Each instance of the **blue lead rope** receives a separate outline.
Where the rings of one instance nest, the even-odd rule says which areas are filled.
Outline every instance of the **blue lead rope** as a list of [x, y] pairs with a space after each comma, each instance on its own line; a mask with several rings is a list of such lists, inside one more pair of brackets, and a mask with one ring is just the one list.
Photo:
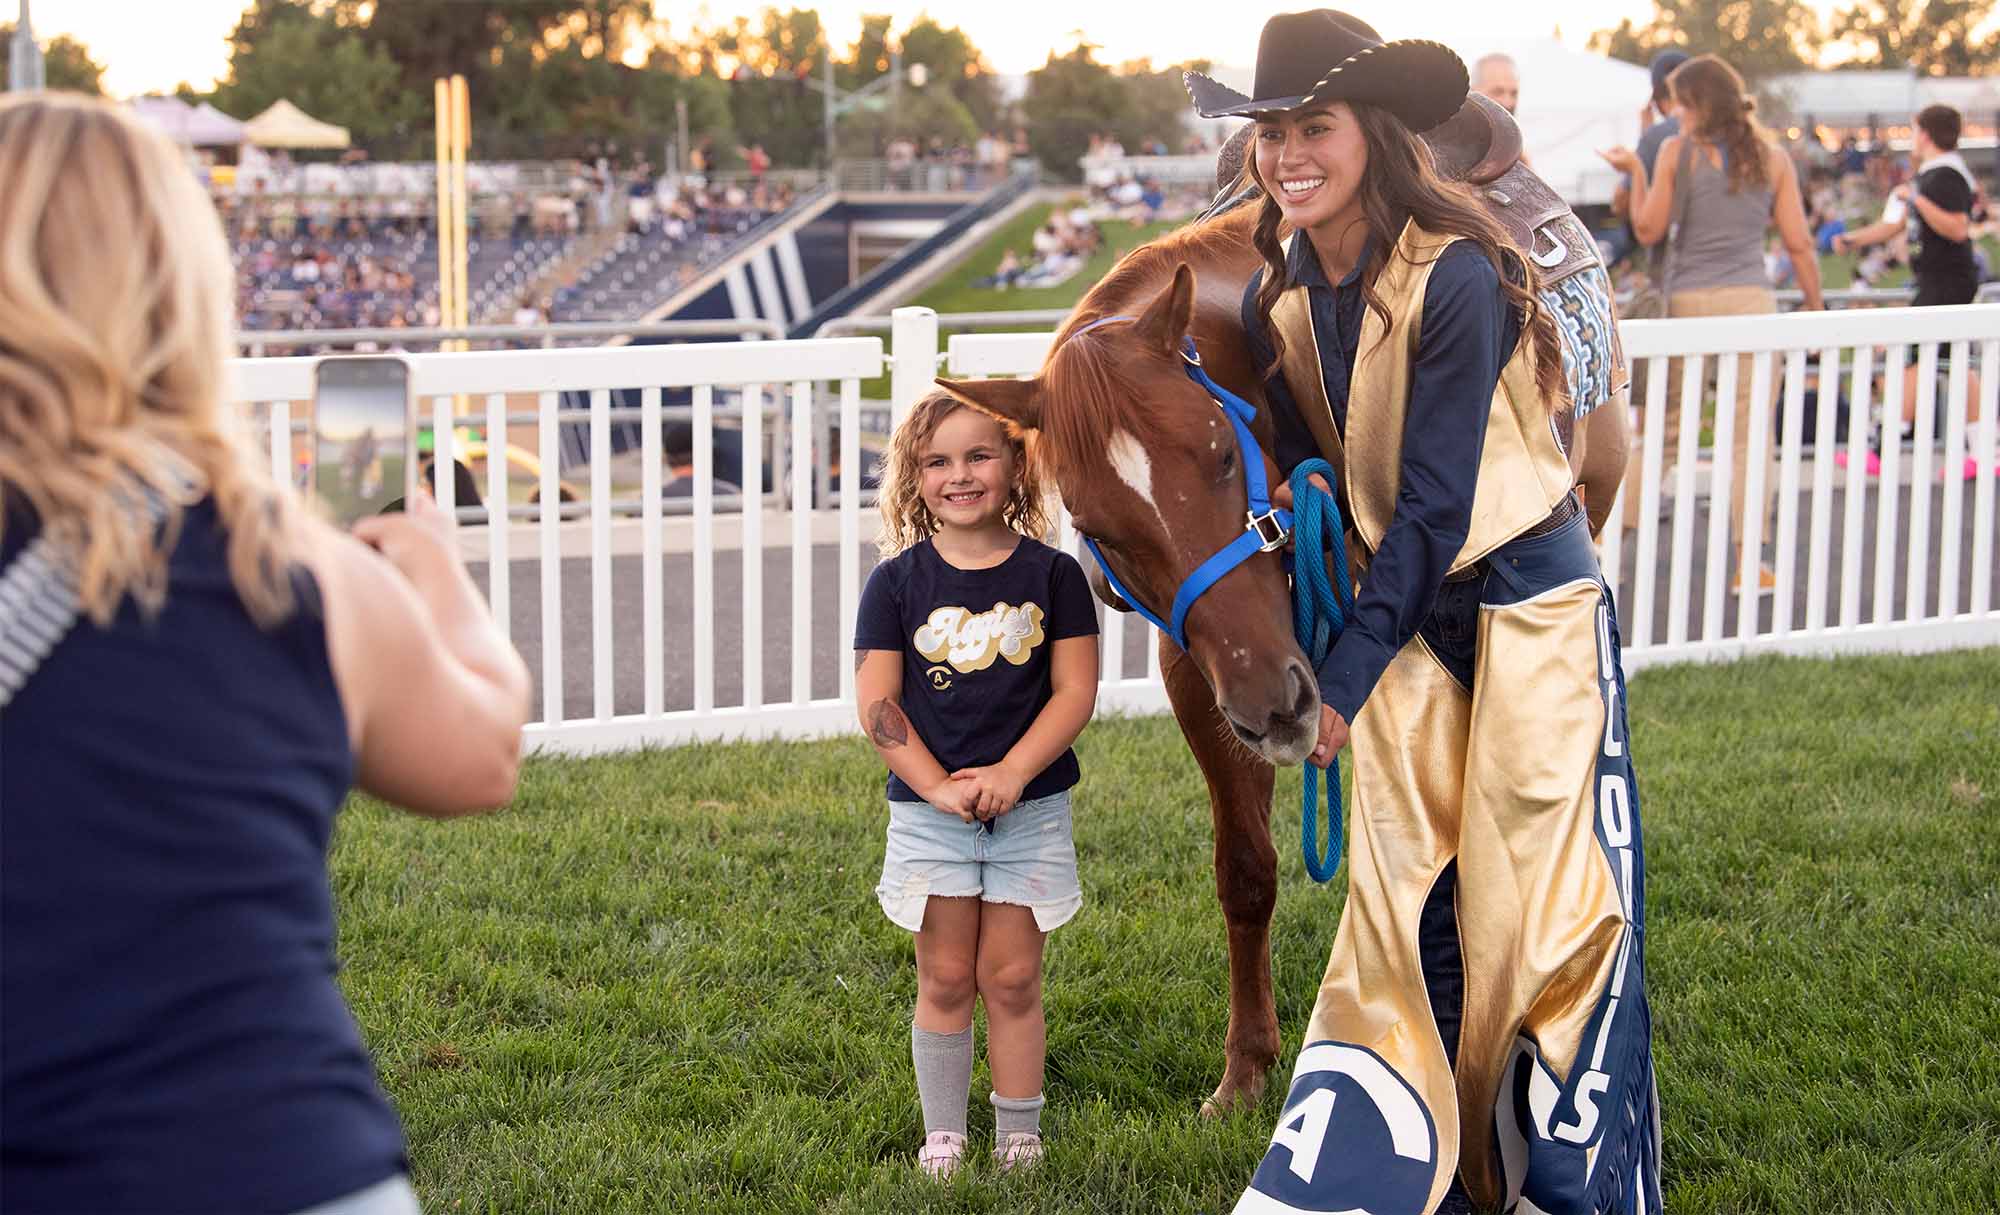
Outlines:
[[[1316, 471], [1334, 484], [1334, 472], [1326, 460], [1314, 458], [1301, 463], [1292, 473], [1293, 509], [1295, 637], [1317, 671], [1343, 629], [1352, 610], [1353, 594], [1345, 557], [1344, 526], [1336, 498], [1308, 480]], [[1327, 765], [1325, 791], [1329, 836], [1323, 858], [1317, 836], [1321, 770], [1308, 762], [1302, 766], [1302, 850], [1306, 869], [1315, 882], [1326, 883], [1333, 877], [1341, 862], [1343, 833], [1341, 780], [1337, 753]], [[1335, 545], [1330, 578], [1326, 554], [1327, 538]]]

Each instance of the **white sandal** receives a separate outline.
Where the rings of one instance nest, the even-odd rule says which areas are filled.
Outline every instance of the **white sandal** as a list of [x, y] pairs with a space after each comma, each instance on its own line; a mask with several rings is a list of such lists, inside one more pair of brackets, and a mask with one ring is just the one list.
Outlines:
[[1045, 1148], [1041, 1135], [1033, 1132], [1014, 1132], [1008, 1134], [997, 1144], [993, 1154], [998, 1170], [1002, 1173], [1028, 1168], [1040, 1163], [1045, 1158]]
[[923, 1173], [941, 1181], [951, 1176], [961, 1166], [966, 1146], [966, 1138], [964, 1134], [948, 1131], [935, 1131], [927, 1134], [924, 1145], [918, 1154], [918, 1164]]

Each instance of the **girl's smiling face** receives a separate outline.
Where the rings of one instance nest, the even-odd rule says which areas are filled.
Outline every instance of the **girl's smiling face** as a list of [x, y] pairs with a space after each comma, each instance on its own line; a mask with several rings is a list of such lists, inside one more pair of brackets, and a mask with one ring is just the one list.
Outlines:
[[1255, 173], [1279, 207], [1284, 219], [1295, 229], [1305, 231], [1345, 223], [1360, 213], [1359, 185], [1368, 161], [1365, 139], [1353, 112], [1344, 102], [1331, 103], [1259, 118], [1255, 138]]
[[1004, 514], [1015, 483], [1016, 461], [1013, 446], [1003, 426], [991, 416], [969, 407], [961, 407], [948, 414], [936, 427], [920, 456], [921, 494], [924, 503], [943, 528], [972, 531], [1004, 525]]

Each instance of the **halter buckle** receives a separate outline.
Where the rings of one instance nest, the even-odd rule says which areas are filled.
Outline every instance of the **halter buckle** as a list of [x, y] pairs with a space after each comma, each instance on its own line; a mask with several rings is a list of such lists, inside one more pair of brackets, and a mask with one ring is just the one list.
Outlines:
[[1278, 511], [1274, 508], [1261, 515], [1247, 512], [1246, 530], [1256, 534], [1260, 542], [1259, 552], [1273, 552], [1283, 547], [1290, 540], [1290, 532], [1277, 517]]

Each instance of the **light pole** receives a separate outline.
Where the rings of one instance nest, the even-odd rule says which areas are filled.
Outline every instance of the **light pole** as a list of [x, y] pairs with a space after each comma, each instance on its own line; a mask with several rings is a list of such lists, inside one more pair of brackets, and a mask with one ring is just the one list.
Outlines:
[[806, 80], [806, 84], [823, 94], [823, 131], [828, 167], [830, 171], [835, 157], [836, 118], [877, 97], [886, 89], [890, 94], [889, 104], [892, 114], [899, 112], [901, 86], [907, 73], [911, 87], [922, 88], [927, 79], [927, 67], [922, 64], [913, 64], [904, 72], [900, 47], [890, 49], [891, 65], [889, 72], [854, 90], [840, 90], [834, 83], [831, 53], [826, 54], [820, 81]]
[[9, 91], [29, 91], [45, 88], [44, 59], [33, 35], [29, 0], [20, 0], [19, 18], [9, 50]]

